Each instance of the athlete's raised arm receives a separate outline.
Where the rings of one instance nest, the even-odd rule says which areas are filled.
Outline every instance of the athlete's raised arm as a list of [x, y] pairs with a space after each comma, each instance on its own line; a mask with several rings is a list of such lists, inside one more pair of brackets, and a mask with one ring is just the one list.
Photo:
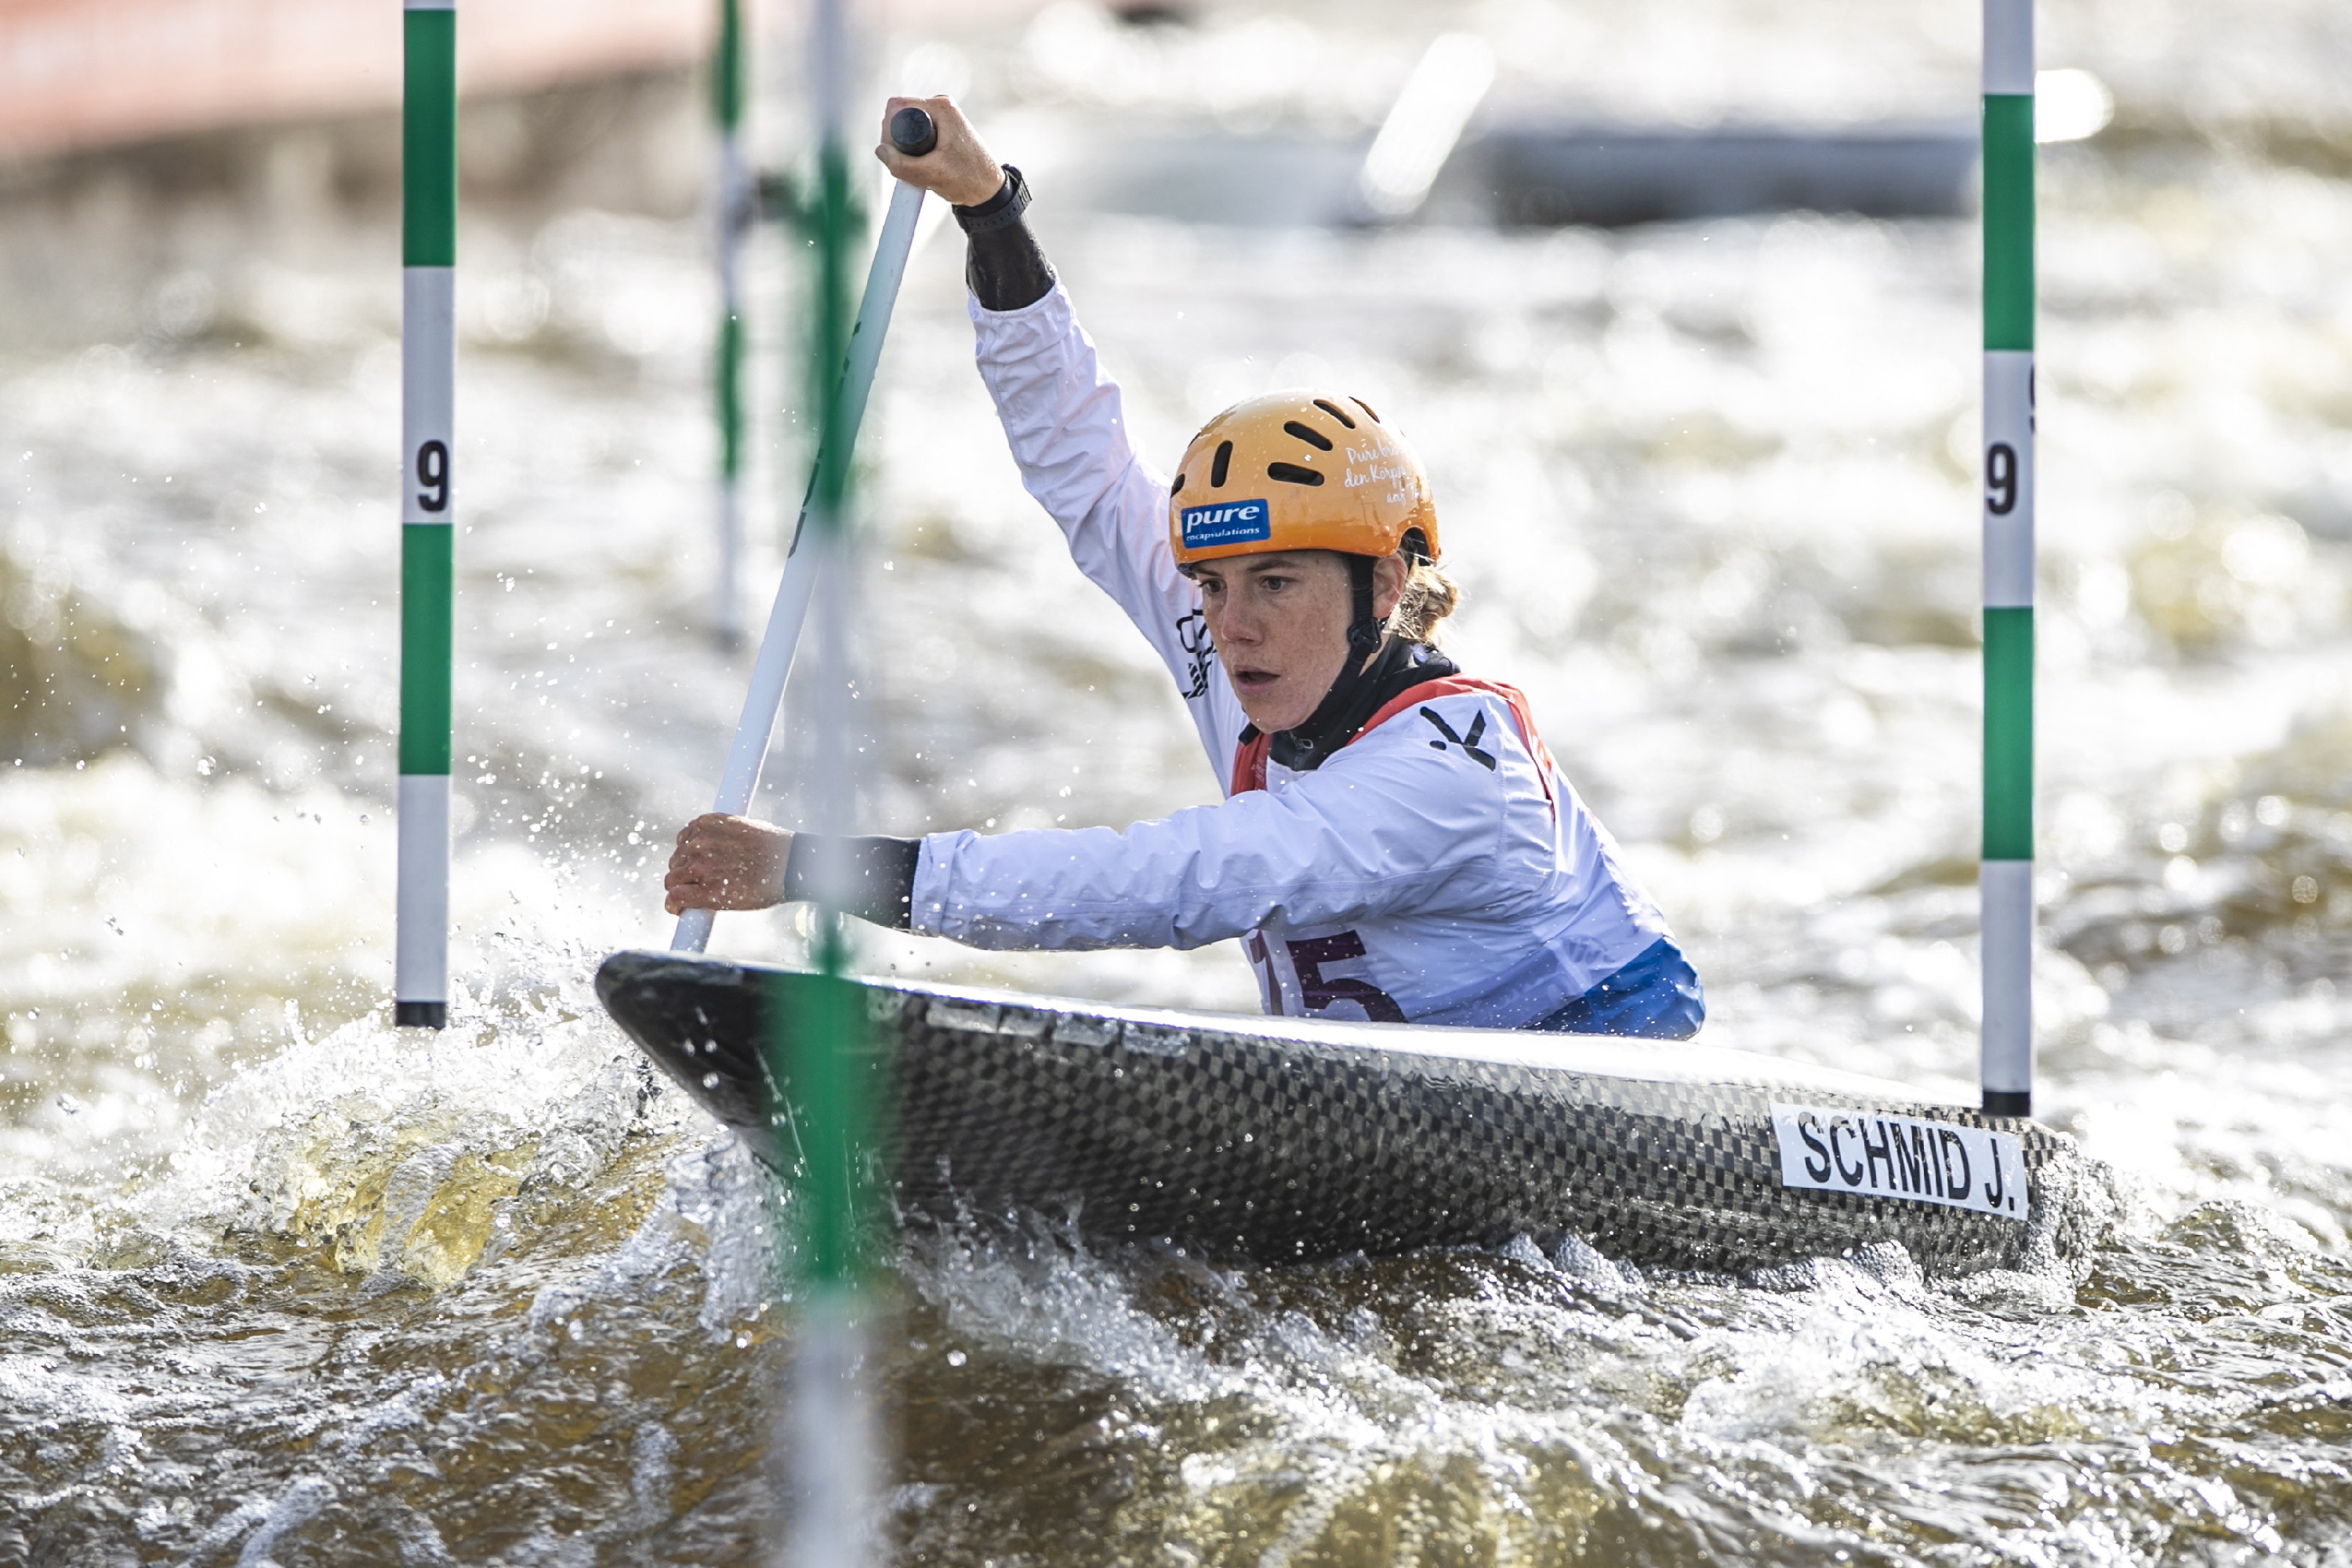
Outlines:
[[968, 238], [967, 273], [979, 368], [992, 395], [1025, 487], [1062, 528], [1076, 565], [1124, 609], [1172, 673], [1212, 762], [1222, 774], [1243, 721], [1217, 671], [1201, 618], [1198, 591], [1177, 570], [1167, 539], [1166, 479], [1136, 457], [1118, 386], [1106, 373], [1024, 217], [1029, 196], [1018, 169], [998, 163], [950, 99], [890, 99], [885, 117], [911, 103], [930, 112], [939, 130], [939, 145], [930, 154], [907, 158], [882, 138], [876, 153], [895, 174], [950, 199]]

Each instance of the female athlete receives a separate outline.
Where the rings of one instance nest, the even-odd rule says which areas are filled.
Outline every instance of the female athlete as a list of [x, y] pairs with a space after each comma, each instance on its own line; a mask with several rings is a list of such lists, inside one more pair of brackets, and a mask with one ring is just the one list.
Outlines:
[[940, 131], [935, 151], [912, 159], [879, 143], [891, 174], [948, 199], [965, 232], [978, 362], [1030, 492], [1062, 527], [1078, 567], [1125, 610], [1170, 668], [1225, 790], [1225, 800], [1129, 827], [856, 838], [830, 846], [747, 817], [705, 815], [681, 831], [666, 881], [667, 909], [750, 910], [807, 896], [820, 855], [845, 857], [854, 914], [989, 949], [1190, 948], [1239, 937], [1270, 1011], [1292, 1016], [1686, 1038], [1704, 1019], [1703, 991], [1657, 909], [1627, 875], [1612, 841], [1561, 775], [1514, 688], [1462, 673], [1434, 645], [1458, 595], [1443, 571], [1437, 510], [1420, 461], [1376, 408], [1337, 389], [1271, 393], [1225, 409], [1193, 437], [1171, 483], [1130, 450], [1120, 399], [1022, 216], [1029, 196], [1018, 171], [998, 165], [951, 101], [892, 99], [928, 109]]

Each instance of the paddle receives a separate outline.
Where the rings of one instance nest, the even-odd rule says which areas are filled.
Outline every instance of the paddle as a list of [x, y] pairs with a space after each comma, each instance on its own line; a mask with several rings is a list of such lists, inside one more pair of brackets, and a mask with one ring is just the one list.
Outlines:
[[[809, 516], [805, 500], [795, 528], [786, 564], [754, 662], [751, 676], [712, 809], [721, 815], [742, 815], [751, 805], [771, 742], [798, 641], [814, 591], [818, 552], [800, 550]], [[900, 182], [891, 195], [851, 335], [843, 374], [841, 440], [853, 447], [913, 241], [924, 191]], [[937, 127], [925, 110], [908, 105], [891, 117], [888, 132], [894, 148], [907, 156], [922, 156], [937, 146]], [[703, 952], [715, 924], [715, 911], [691, 909], [679, 918], [673, 939], [672, 951]], [[821, 471], [831, 455], [820, 450], [815, 466]]]

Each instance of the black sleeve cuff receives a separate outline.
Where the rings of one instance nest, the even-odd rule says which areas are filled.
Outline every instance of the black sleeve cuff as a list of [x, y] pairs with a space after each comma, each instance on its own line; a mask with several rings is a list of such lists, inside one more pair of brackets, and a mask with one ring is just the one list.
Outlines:
[[844, 912], [881, 926], [910, 930], [911, 894], [921, 847], [921, 839], [875, 836], [831, 838], [803, 833], [795, 835], [785, 867], [782, 899], [787, 902], [811, 900], [815, 892], [817, 862], [830, 852], [847, 856]]
[[1024, 179], [1016, 166], [1005, 165], [1005, 179], [996, 193], [982, 202], [969, 206], [954, 205], [951, 209], [960, 226], [969, 235], [989, 232], [1018, 221], [1032, 199]]
[[967, 282], [983, 308], [999, 312], [1022, 309], [1045, 297], [1053, 287], [1056, 278], [1023, 216], [1031, 200], [1027, 185], [1018, 168], [1007, 164], [1005, 183], [995, 195], [979, 205], [951, 208], [968, 237]]

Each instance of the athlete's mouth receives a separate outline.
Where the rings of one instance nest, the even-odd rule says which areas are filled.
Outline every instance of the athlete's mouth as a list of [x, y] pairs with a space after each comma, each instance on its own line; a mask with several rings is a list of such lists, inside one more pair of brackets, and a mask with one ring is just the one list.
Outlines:
[[1276, 673], [1253, 669], [1235, 669], [1232, 675], [1236, 684], [1246, 689], [1263, 688], [1279, 680], [1281, 677]]

